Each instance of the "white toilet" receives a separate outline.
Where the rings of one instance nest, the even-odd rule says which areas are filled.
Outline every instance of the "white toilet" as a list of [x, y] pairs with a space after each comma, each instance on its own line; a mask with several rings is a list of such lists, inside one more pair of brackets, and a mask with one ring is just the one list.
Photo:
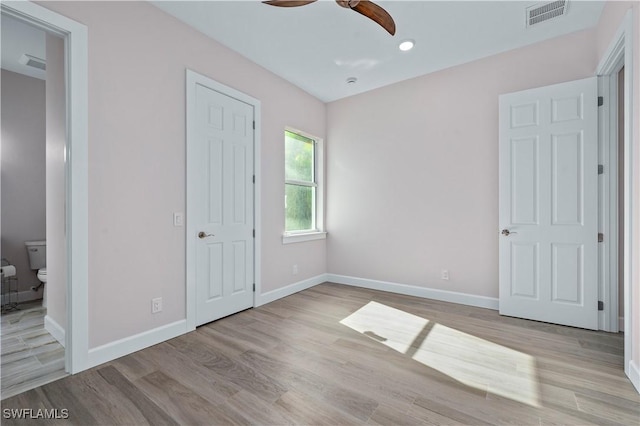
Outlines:
[[[26, 241], [25, 245], [27, 249], [29, 258], [30, 269], [37, 270], [37, 278], [43, 284], [47, 282], [46, 255], [46, 240], [41, 240], [39, 241]], [[43, 306], [46, 307], [46, 287], [43, 296]]]

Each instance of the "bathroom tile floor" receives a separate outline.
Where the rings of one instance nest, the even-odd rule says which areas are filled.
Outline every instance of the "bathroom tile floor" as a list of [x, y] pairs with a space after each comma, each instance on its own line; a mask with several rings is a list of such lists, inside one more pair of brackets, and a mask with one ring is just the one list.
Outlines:
[[0, 374], [1, 400], [9, 397], [67, 376], [64, 367], [64, 348], [44, 329], [44, 318], [47, 310], [41, 306], [41, 301], [33, 303], [24, 303], [19, 305], [20, 310], [4, 314], [0, 317], [1, 325], [1, 336], [0, 347], [1, 355]]

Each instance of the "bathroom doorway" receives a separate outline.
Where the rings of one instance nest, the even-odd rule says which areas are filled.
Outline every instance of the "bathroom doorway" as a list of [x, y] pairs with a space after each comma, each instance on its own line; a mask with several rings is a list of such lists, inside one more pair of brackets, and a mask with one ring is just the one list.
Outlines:
[[65, 331], [67, 320], [66, 297], [67, 288], [66, 269], [67, 248], [65, 218], [66, 190], [65, 161], [66, 129], [64, 39], [2, 13], [2, 77], [2, 143], [1, 217], [2, 221], [1, 244], [3, 272], [2, 287], [2, 356], [1, 365], [2, 399], [65, 376]]

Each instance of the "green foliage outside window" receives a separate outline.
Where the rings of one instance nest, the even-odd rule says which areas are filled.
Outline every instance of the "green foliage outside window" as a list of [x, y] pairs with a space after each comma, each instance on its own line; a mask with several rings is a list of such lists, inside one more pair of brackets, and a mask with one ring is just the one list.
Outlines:
[[285, 231], [290, 232], [310, 230], [315, 228], [314, 208], [315, 188], [314, 155], [314, 140], [285, 130]]

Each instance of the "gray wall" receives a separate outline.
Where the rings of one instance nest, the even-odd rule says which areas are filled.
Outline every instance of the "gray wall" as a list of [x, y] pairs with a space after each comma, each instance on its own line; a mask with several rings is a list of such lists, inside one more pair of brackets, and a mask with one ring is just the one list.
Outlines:
[[31, 240], [42, 240], [46, 238], [46, 193], [45, 170], [46, 166], [45, 93], [45, 81], [2, 70], [1, 75], [1, 119], [2, 125], [1, 166], [1, 212], [2, 226], [1, 247], [2, 257], [6, 258], [16, 265], [20, 291], [28, 291], [27, 295], [34, 299], [40, 298], [43, 294], [30, 292], [29, 288], [39, 283], [35, 272], [29, 269], [28, 257], [24, 242]]

